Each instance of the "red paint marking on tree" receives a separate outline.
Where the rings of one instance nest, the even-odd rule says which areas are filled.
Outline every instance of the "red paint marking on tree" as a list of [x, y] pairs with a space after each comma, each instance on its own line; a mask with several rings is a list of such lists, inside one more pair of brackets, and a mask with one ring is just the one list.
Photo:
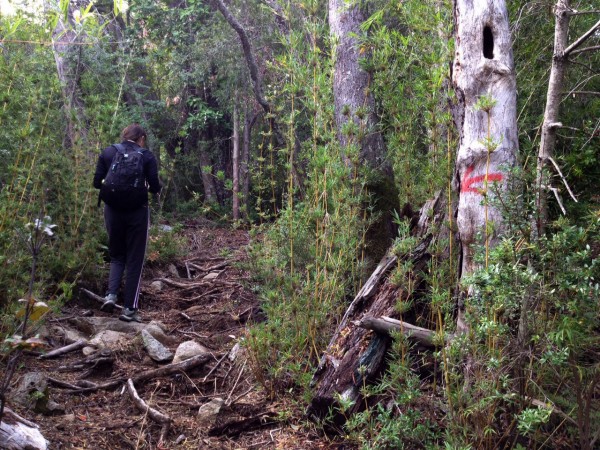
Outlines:
[[[471, 193], [482, 194], [482, 189], [473, 186], [473, 185], [481, 182], [485, 182], [486, 178], [486, 175], [482, 175], [471, 177], [474, 167], [470, 165], [467, 169], [463, 183], [461, 185], [461, 193]], [[488, 173], [487, 176], [487, 182], [497, 182], [502, 181], [503, 177], [502, 173]]]

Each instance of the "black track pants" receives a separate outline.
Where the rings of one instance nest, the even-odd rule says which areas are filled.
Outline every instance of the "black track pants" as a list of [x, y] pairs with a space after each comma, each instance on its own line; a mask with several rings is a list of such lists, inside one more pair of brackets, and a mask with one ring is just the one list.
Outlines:
[[106, 205], [104, 211], [105, 223], [109, 238], [110, 272], [107, 292], [117, 294], [120, 286], [122, 277], [125, 271], [125, 283], [123, 295], [124, 307], [137, 310], [141, 278], [148, 236], [149, 222], [149, 211], [148, 206], [125, 212], [117, 211]]

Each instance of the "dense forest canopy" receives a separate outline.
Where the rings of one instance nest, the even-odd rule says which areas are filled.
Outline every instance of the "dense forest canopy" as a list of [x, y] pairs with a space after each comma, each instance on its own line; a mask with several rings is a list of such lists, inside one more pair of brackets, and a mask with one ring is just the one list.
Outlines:
[[[256, 374], [273, 396], [291, 396], [306, 405], [311, 402], [313, 374], [348, 306], [384, 255], [399, 256], [388, 282], [400, 289], [393, 307], [395, 317], [434, 332], [434, 350], [425, 351], [401, 333], [394, 333], [384, 369], [362, 387], [360, 408], [351, 408], [341, 394], [333, 409], [350, 411], [342, 424], [347, 440], [365, 448], [597, 448], [600, 443], [600, 294], [599, 289], [600, 163], [600, 3], [574, 0], [463, 0], [341, 1], [215, 0], [42, 0], [3, 3], [0, 9], [0, 299], [3, 337], [15, 335], [20, 298], [39, 299], [54, 307], [74, 298], [82, 285], [101, 290], [106, 238], [91, 179], [99, 150], [119, 140], [119, 131], [137, 121], [148, 130], [148, 147], [158, 157], [164, 189], [159, 202], [153, 205], [154, 222], [180, 223], [201, 218], [252, 230], [251, 271], [267, 319], [250, 330], [247, 341]], [[419, 242], [415, 226], [420, 208], [433, 198], [444, 198], [447, 216], [427, 232], [440, 237], [428, 251], [426, 266], [417, 268], [408, 257]], [[168, 262], [177, 244], [157, 237], [148, 252], [154, 263]], [[36, 218], [52, 226], [52, 238], [33, 246]]]

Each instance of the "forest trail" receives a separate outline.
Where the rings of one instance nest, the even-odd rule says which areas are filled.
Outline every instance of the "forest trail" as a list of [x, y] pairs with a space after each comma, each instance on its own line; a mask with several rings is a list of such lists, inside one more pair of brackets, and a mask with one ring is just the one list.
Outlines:
[[[294, 423], [302, 414], [296, 407], [271, 400], [255, 378], [247, 353], [237, 345], [245, 337], [247, 324], [260, 319], [258, 300], [248, 287], [248, 276], [237, 263], [245, 261], [249, 237], [247, 231], [188, 224], [183, 231], [188, 241], [187, 255], [165, 268], [147, 264], [143, 274], [141, 307], [145, 325], [155, 320], [164, 325], [168, 349], [173, 353], [181, 342], [193, 340], [209, 350], [207, 361], [190, 370], [180, 370], [170, 375], [159, 374], [134, 384], [138, 395], [149, 406], [172, 419], [164, 440], [160, 442], [164, 426], [136, 407], [124, 381], [146, 371], [168, 367], [170, 362], [158, 363], [148, 356], [139, 333], [129, 335], [129, 345], [123, 345], [117, 350], [100, 352], [101, 358], [85, 357], [81, 349], [53, 358], [41, 359], [32, 354], [25, 356], [13, 380], [13, 388], [29, 373], [40, 372], [49, 380], [49, 400], [59, 405], [55, 412], [42, 414], [14, 406], [16, 412], [37, 424], [52, 449], [296, 449], [339, 448], [311, 431]], [[55, 349], [74, 341], [62, 336], [90, 321], [118, 324], [118, 311], [109, 314], [99, 310], [100, 302], [88, 299], [83, 293], [47, 320], [48, 338]], [[101, 389], [88, 388], [117, 380], [113, 387]], [[89, 386], [85, 392], [75, 392], [81, 386]], [[212, 412], [198, 414], [212, 407]]]

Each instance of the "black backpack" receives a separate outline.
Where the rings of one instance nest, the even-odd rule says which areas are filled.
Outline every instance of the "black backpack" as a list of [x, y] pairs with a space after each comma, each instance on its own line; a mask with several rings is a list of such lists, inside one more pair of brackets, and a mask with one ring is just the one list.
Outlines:
[[121, 144], [114, 144], [113, 146], [117, 150], [101, 187], [100, 192], [100, 197], [106, 204], [115, 209], [124, 211], [138, 208], [147, 203], [147, 190], [144, 171], [144, 160], [143, 155], [144, 149], [127, 147]]

